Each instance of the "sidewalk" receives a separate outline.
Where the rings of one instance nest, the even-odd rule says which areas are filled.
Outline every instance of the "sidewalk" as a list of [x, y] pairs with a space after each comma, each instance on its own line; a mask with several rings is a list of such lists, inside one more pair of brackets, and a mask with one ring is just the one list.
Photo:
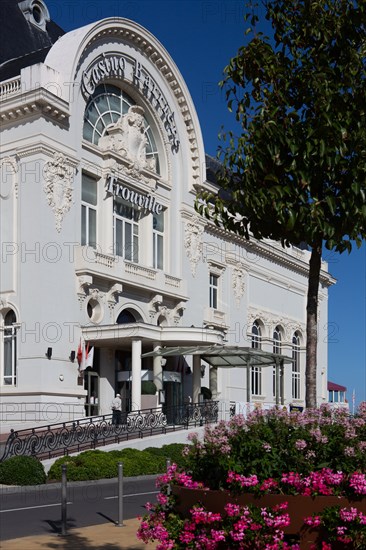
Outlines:
[[158, 544], [150, 544], [146, 545], [137, 539], [136, 534], [139, 524], [137, 519], [124, 520], [124, 527], [118, 527], [111, 523], [107, 523], [100, 525], [90, 526], [79, 529], [70, 529], [65, 537], [60, 536], [56, 534], [51, 534], [32, 536], [4, 541], [0, 541], [0, 546], [1, 550], [74, 550], [89, 550], [89, 548], [103, 550], [155, 550]]

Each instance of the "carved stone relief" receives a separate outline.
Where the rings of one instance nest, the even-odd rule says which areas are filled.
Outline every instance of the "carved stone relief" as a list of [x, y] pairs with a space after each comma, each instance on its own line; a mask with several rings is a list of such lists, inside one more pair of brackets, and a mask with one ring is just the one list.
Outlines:
[[193, 218], [192, 221], [187, 221], [185, 227], [185, 233], [184, 244], [186, 251], [187, 256], [190, 262], [192, 275], [195, 277], [197, 264], [202, 256], [202, 242], [201, 238], [204, 228], [201, 224], [199, 224], [197, 219]]
[[74, 169], [67, 161], [65, 157], [62, 153], [55, 153], [52, 161], [46, 163], [43, 170], [45, 180], [44, 189], [47, 196], [47, 200], [55, 215], [56, 225], [56, 230], [60, 232], [63, 219], [66, 213], [70, 210], [72, 203], [72, 195], [73, 189], [72, 185], [74, 173]]
[[274, 312], [270, 312], [254, 308], [249, 308], [248, 315], [247, 333], [249, 336], [253, 324], [256, 319], [262, 322], [265, 328], [264, 334], [262, 334], [262, 337], [272, 340], [274, 330], [278, 325], [283, 331], [283, 341], [289, 343], [293, 342], [292, 341], [293, 334], [297, 331], [304, 335], [305, 335], [305, 325], [298, 321], [279, 315]]
[[[0, 198], [4, 200], [9, 199], [13, 192], [17, 199], [18, 197], [18, 180], [17, 176], [18, 170], [18, 164], [17, 160], [15, 156], [1, 158], [0, 163]], [[10, 179], [10, 182], [7, 180]]]
[[122, 294], [123, 288], [122, 284], [118, 283], [115, 283], [110, 289], [107, 294], [106, 298], [111, 317], [112, 318], [114, 311], [114, 309], [119, 300], [119, 296]]
[[144, 116], [144, 110], [141, 106], [133, 105], [129, 109], [127, 114], [122, 115], [116, 123], [109, 126], [107, 130], [108, 134], [99, 139], [99, 146], [102, 151], [109, 150], [114, 151], [132, 163], [135, 171], [139, 171], [145, 169], [156, 171], [155, 158], [147, 158], [146, 154], [147, 138], [145, 133]]
[[234, 295], [236, 299], [236, 304], [239, 309], [240, 306], [240, 301], [245, 292], [245, 282], [246, 272], [242, 268], [234, 267], [232, 273], [232, 286]]

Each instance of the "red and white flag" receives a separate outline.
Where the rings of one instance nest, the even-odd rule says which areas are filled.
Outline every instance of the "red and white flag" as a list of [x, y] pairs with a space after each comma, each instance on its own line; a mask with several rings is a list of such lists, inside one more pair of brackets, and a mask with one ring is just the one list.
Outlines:
[[77, 356], [79, 367], [79, 372], [81, 372], [85, 370], [85, 369], [89, 367], [93, 368], [94, 351], [94, 347], [89, 348], [89, 344], [88, 342], [85, 346], [85, 342], [80, 340], [79, 346], [78, 349]]

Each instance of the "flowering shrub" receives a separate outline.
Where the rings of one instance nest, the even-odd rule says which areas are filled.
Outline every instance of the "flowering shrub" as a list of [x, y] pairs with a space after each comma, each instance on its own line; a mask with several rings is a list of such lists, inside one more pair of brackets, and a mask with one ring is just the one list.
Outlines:
[[[290, 521], [285, 508], [286, 503], [270, 508], [250, 505], [227, 504], [221, 514], [210, 512], [198, 502], [190, 510], [187, 518], [180, 517], [175, 510], [175, 497], [171, 495], [170, 487], [174, 484], [193, 489], [198, 488], [207, 490], [228, 489], [234, 496], [242, 493], [317, 496], [346, 496], [358, 499], [364, 498], [366, 494], [366, 402], [353, 417], [341, 409], [331, 409], [327, 406], [301, 413], [279, 409], [257, 410], [246, 417], [237, 416], [228, 422], [220, 422], [214, 427], [206, 427], [203, 442], [194, 434], [190, 435], [192, 443], [184, 451], [187, 467], [187, 472], [179, 471], [175, 464], [158, 480], [160, 491], [156, 505], [146, 504], [148, 513], [142, 520], [137, 536], [144, 541], [158, 541], [157, 550], [204, 549], [261, 549], [265, 550], [296, 549], [301, 548], [283, 534]], [[322, 541], [321, 550], [331, 550], [332, 541], [352, 550], [366, 548], [365, 517], [360, 511], [329, 508], [320, 515], [305, 519], [310, 527], [320, 526], [325, 529], [327, 540]]]
[[[351, 548], [354, 550], [364, 550], [366, 547], [366, 516], [355, 508], [342, 508], [338, 506], [325, 508], [321, 514], [305, 518], [305, 523], [312, 527], [322, 527], [325, 535], [329, 542], [342, 543], [343, 549]], [[327, 544], [326, 548], [332, 549], [331, 544]], [[324, 545], [318, 548], [324, 549]]]
[[193, 479], [200, 480], [212, 489], [227, 488], [227, 471], [234, 471], [246, 476], [256, 475], [260, 481], [270, 478], [280, 480], [284, 472], [296, 472], [306, 476], [313, 472], [326, 468], [336, 473], [340, 471], [346, 475], [366, 471], [366, 403], [360, 406], [357, 414], [351, 417], [345, 409], [332, 409], [326, 404], [317, 409], [308, 409], [301, 413], [274, 408], [267, 410], [255, 410], [245, 418], [238, 415], [228, 422], [221, 422], [214, 427], [206, 427], [204, 441], [200, 441], [196, 435], [192, 435], [192, 444], [186, 448], [185, 454], [188, 465], [188, 470], [192, 473]]
[[260, 481], [256, 475], [245, 476], [231, 471], [228, 472], [226, 483], [228, 488], [234, 493], [251, 492], [258, 495], [263, 494], [287, 494], [311, 496], [316, 496], [320, 495], [327, 496], [333, 495], [338, 496], [348, 496], [353, 497], [366, 495], [366, 475], [361, 473], [355, 473], [348, 475], [341, 472], [334, 472], [328, 468], [324, 468], [319, 471], [311, 472], [307, 477], [300, 473], [292, 472], [282, 474], [280, 480], [276, 480], [271, 478]]
[[142, 520], [137, 534], [138, 538], [146, 543], [150, 541], [158, 541], [157, 550], [177, 550], [190, 548], [200, 550], [232, 549], [299, 550], [299, 545], [285, 542], [283, 529], [290, 523], [289, 515], [286, 511], [287, 503], [272, 507], [258, 507], [253, 505], [243, 506], [229, 503], [225, 505], [223, 514], [210, 512], [198, 504], [190, 510], [189, 517], [183, 520], [174, 511], [174, 497], [169, 495], [169, 486], [172, 482], [191, 488], [200, 487], [188, 476], [179, 474], [174, 464], [164, 476], [158, 477], [158, 485], [161, 490], [157, 498], [158, 503], [154, 505], [146, 504], [149, 513]]

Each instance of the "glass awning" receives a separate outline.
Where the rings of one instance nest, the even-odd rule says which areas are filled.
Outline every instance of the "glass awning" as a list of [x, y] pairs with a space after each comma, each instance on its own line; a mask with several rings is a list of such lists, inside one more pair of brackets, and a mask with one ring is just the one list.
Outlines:
[[279, 354], [272, 353], [258, 349], [246, 347], [219, 345], [211, 346], [171, 347], [163, 347], [154, 351], [142, 354], [142, 358], [159, 356], [163, 357], [193, 355], [199, 355], [202, 360], [215, 367], [225, 367], [229, 368], [236, 367], [250, 367], [255, 366], [262, 367], [288, 364], [292, 363], [292, 358]]

